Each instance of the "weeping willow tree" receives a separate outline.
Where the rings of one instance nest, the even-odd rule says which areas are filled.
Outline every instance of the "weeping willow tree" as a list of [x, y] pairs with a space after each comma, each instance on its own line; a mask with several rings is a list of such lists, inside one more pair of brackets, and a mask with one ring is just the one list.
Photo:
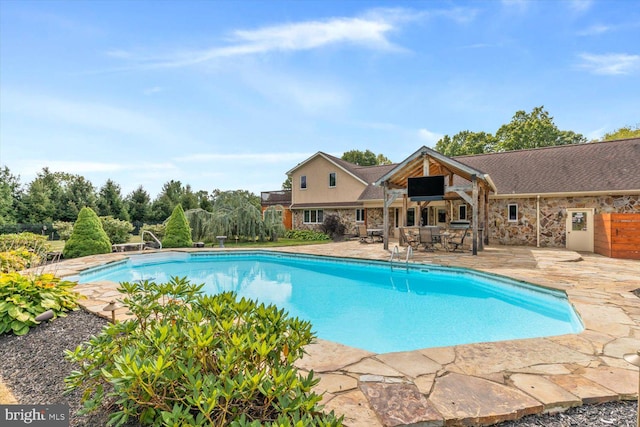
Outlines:
[[192, 209], [184, 212], [192, 230], [192, 237], [194, 241], [214, 241], [215, 236], [224, 235], [232, 238], [236, 236], [240, 239], [253, 241], [257, 239], [264, 240], [266, 236], [273, 238], [283, 234], [284, 227], [279, 228], [274, 219], [277, 215], [270, 213], [263, 219], [260, 210], [244, 194], [237, 192], [228, 192], [225, 196], [217, 199], [211, 212], [200, 209]]
[[266, 209], [263, 214], [263, 221], [265, 234], [273, 241], [277, 241], [278, 237], [285, 235], [286, 229], [283, 223], [283, 208], [280, 204], [276, 206], [271, 206]]

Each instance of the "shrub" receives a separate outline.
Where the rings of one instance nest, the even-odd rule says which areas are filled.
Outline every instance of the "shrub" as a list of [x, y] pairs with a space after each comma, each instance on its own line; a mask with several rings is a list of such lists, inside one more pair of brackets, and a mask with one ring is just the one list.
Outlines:
[[337, 240], [342, 238], [346, 230], [346, 226], [342, 222], [338, 215], [333, 214], [325, 216], [322, 224], [320, 228], [326, 234], [330, 236], [333, 240]]
[[74, 225], [72, 233], [65, 245], [63, 252], [64, 258], [73, 258], [97, 254], [107, 253], [111, 253], [111, 244], [107, 235], [102, 227], [101, 221], [93, 210], [87, 207], [83, 207], [80, 211], [77, 219]]
[[5, 273], [21, 271], [36, 265], [40, 262], [40, 258], [33, 253], [26, 249], [22, 248], [22, 249], [0, 252], [0, 272]]
[[50, 246], [47, 240], [47, 236], [40, 235], [29, 232], [23, 232], [21, 233], [0, 235], [0, 252], [25, 249], [29, 251], [42, 260], [46, 256], [46, 253], [50, 251]]
[[[148, 225], [150, 224], [145, 224], [141, 227], [140, 232], [145, 231], [149, 231], [155, 235], [161, 241], [164, 237], [166, 229], [166, 225], [161, 223], [160, 224]], [[148, 241], [152, 239], [148, 236], [144, 236], [145, 240]]]
[[65, 240], [65, 241], [69, 239], [73, 230], [73, 222], [65, 221], [55, 221], [52, 226], [59, 236], [61, 240]]
[[291, 239], [307, 241], [324, 240], [330, 240], [330, 238], [327, 234], [320, 232], [312, 230], [288, 230], [285, 235], [285, 237]]
[[303, 355], [303, 347], [314, 339], [309, 322], [291, 318], [282, 310], [244, 299], [239, 300], [230, 292], [207, 297], [201, 294], [202, 285], [190, 285], [186, 279], [173, 278], [168, 284], [157, 284], [149, 281], [121, 284], [119, 290], [125, 294], [124, 302], [135, 317], [131, 320], [109, 325], [98, 335], [71, 351], [66, 351], [66, 358], [80, 367], [65, 379], [67, 392], [77, 389], [83, 390], [83, 414], [99, 407], [106, 396], [106, 386], [110, 385], [113, 391], [109, 393], [120, 406], [110, 417], [109, 424], [122, 425], [133, 416], [144, 425], [233, 426], [300, 426], [305, 425], [340, 426], [342, 421], [333, 414], [322, 414], [318, 405], [321, 398], [310, 390], [318, 383], [311, 372], [305, 376], [299, 373], [293, 363]]
[[191, 231], [182, 207], [179, 203], [174, 209], [166, 224], [165, 236], [162, 240], [162, 244], [163, 248], [168, 248], [191, 247], [193, 243], [191, 236]]
[[8, 273], [0, 275], [0, 335], [7, 333], [13, 333], [17, 335], [23, 335], [27, 333], [30, 327], [39, 323], [34, 318], [47, 310], [51, 309], [55, 317], [66, 316], [65, 312], [77, 309], [77, 301], [79, 295], [71, 290], [77, 283], [62, 280], [50, 274], [43, 274], [31, 277], [22, 275], [18, 273]]
[[120, 244], [129, 242], [129, 237], [134, 228], [130, 222], [114, 218], [113, 216], [102, 216], [100, 219], [102, 226], [109, 239], [112, 244]]

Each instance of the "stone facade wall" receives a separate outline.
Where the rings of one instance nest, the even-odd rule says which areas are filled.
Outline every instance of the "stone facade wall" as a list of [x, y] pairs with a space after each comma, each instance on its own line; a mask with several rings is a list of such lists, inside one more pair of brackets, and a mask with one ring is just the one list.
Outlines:
[[[346, 228], [345, 235], [353, 235], [357, 234], [356, 213], [354, 208], [349, 208], [347, 209], [323, 209], [323, 215], [325, 218], [330, 215], [338, 215], [342, 223], [345, 224]], [[319, 231], [321, 227], [321, 224], [304, 224], [304, 210], [294, 210], [292, 213], [292, 217], [293, 229], [298, 230], [312, 230]]]
[[[540, 198], [540, 247], [566, 247], [566, 222], [567, 208], [595, 208], [595, 214], [615, 212], [620, 213], [640, 213], [640, 195], [630, 195], [626, 196], [598, 196], [588, 197]], [[529, 198], [525, 199], [492, 199], [489, 203], [489, 233], [490, 242], [508, 245], [521, 245], [536, 246], [536, 229], [537, 225], [536, 210], [536, 198]], [[508, 204], [518, 204], [518, 222], [508, 222]]]

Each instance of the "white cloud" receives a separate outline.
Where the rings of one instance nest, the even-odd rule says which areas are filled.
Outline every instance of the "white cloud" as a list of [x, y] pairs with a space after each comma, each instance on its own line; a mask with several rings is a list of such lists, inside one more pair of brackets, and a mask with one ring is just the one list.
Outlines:
[[612, 30], [612, 27], [607, 25], [599, 24], [595, 24], [577, 33], [580, 36], [591, 36], [603, 34]]
[[443, 136], [442, 134], [439, 134], [428, 130], [423, 128], [418, 131], [419, 137], [431, 145], [435, 145]]
[[590, 9], [594, 1], [590, 0], [572, 0], [569, 2], [569, 6], [574, 12], [578, 12], [580, 13], [585, 12]]
[[65, 123], [87, 128], [92, 128], [115, 131], [120, 133], [158, 138], [168, 136], [161, 122], [142, 113], [128, 109], [97, 103], [81, 102], [67, 99], [3, 90], [3, 110], [17, 113], [39, 119]]
[[20, 162], [17, 166], [21, 175], [34, 176], [44, 167], [48, 167], [52, 171], [61, 171], [73, 174], [83, 174], [131, 171], [140, 172], [166, 171], [176, 169], [175, 165], [169, 162], [154, 163], [152, 162], [140, 162], [127, 164], [110, 162], [74, 161], [42, 159], [32, 159]]
[[228, 39], [230, 45], [202, 50], [177, 52], [164, 57], [141, 57], [123, 50], [113, 50], [108, 53], [111, 57], [126, 59], [138, 58], [139, 66], [151, 68], [165, 68], [190, 66], [221, 58], [277, 52], [305, 51], [332, 45], [343, 44], [361, 46], [369, 49], [389, 51], [402, 49], [388, 40], [388, 34], [396, 29], [395, 16], [385, 17], [381, 16], [365, 18], [335, 18], [322, 21], [309, 21], [271, 26], [250, 30], [235, 30]]
[[157, 93], [161, 92], [165, 89], [159, 86], [155, 86], [145, 89], [143, 92], [143, 94], [148, 96]]
[[640, 68], [640, 55], [622, 54], [611, 53], [602, 55], [585, 53], [578, 56], [584, 61], [580, 65], [580, 67], [584, 68], [595, 74], [610, 75], [618, 75], [629, 74]]
[[299, 162], [311, 156], [313, 153], [282, 152], [284, 153], [244, 153], [232, 154], [224, 153], [202, 153], [174, 158], [178, 162], [242, 162], [243, 164], [250, 163], [288, 163]]

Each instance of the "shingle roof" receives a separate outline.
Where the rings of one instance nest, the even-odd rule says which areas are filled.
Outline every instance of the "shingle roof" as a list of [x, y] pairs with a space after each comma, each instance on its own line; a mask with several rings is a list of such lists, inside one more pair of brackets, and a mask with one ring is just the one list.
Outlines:
[[469, 166], [489, 174], [495, 184], [499, 194], [526, 194], [567, 193], [601, 191], [619, 191], [640, 190], [640, 137], [631, 139], [561, 146], [469, 156], [459, 156], [454, 158]]

